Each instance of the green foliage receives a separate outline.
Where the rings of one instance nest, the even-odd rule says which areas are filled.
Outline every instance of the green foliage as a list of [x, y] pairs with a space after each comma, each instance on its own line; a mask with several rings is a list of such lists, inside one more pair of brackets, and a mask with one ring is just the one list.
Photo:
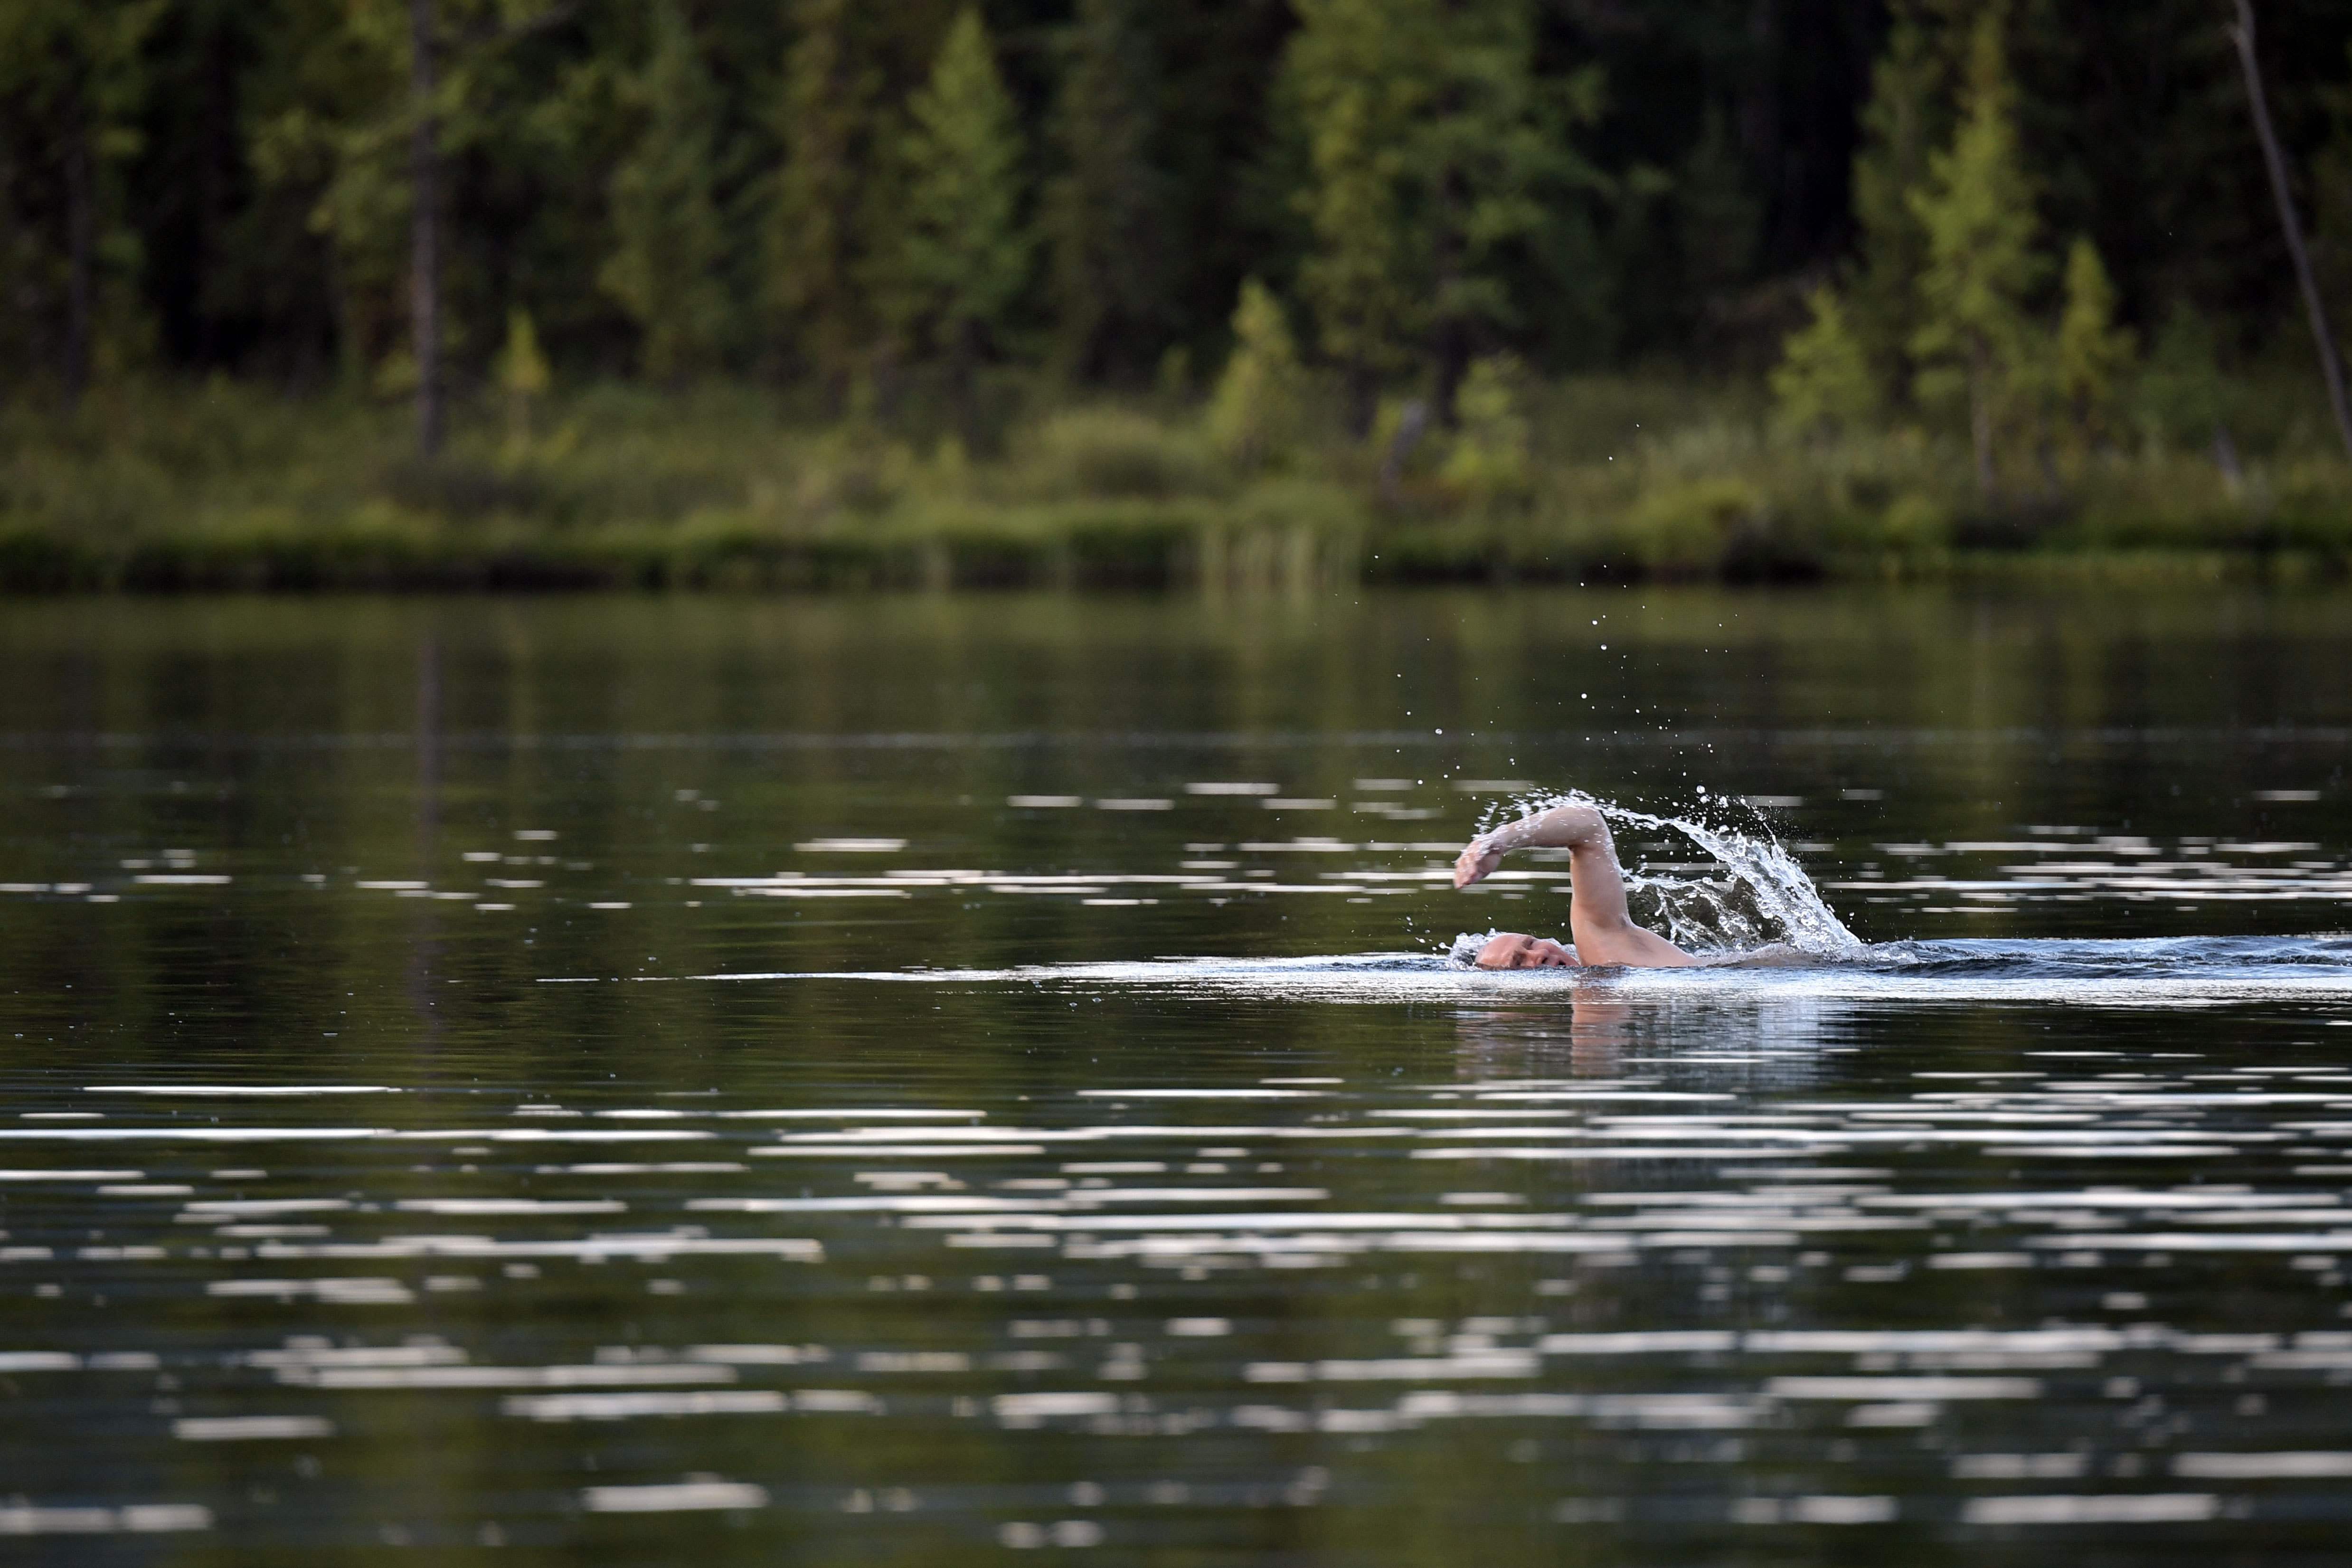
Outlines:
[[2131, 372], [2137, 351], [2135, 335], [2116, 323], [2116, 294], [2095, 245], [2087, 238], [2078, 238], [2070, 249], [2064, 278], [2064, 303], [2056, 342], [2058, 388], [2080, 437], [2089, 440], [2107, 431], [2116, 399]]
[[1706, 110], [1702, 134], [1675, 178], [1676, 208], [1682, 228], [1681, 246], [1685, 280], [1706, 297], [1718, 297], [1748, 279], [1762, 225], [1761, 202], [1738, 152], [1727, 119], [1718, 104]]
[[1212, 444], [1244, 468], [1265, 465], [1285, 453], [1300, 436], [1306, 383], [1286, 316], [1273, 293], [1255, 278], [1244, 281], [1232, 322], [1234, 344], [1207, 407], [1203, 423]]
[[[0, 361], [46, 358], [72, 397], [96, 372], [118, 371], [138, 353], [137, 328], [127, 293], [141, 259], [137, 232], [126, 221], [122, 168], [143, 146], [135, 119], [147, 88], [143, 49], [163, 10], [163, 0], [10, 0], [0, 7], [0, 108], [13, 109], [16, 125], [0, 117]], [[34, 222], [12, 221], [9, 184], [31, 175], [45, 175], [57, 192], [53, 212]]]
[[1933, 404], [1960, 393], [1966, 398], [1979, 487], [1989, 492], [1994, 488], [1994, 434], [2032, 355], [2026, 300], [2042, 273], [2032, 187], [2022, 165], [2003, 40], [2001, 7], [1990, 7], [1980, 17], [1973, 33], [1969, 107], [1949, 148], [1929, 158], [1929, 182], [1910, 201], [1927, 237], [1927, 264], [1918, 276], [1921, 320], [1909, 345], [1921, 364], [1916, 384], [1923, 400]]
[[1767, 514], [1767, 503], [1753, 485], [1739, 478], [1721, 475], [1648, 490], [1634, 505], [1627, 521], [1645, 567], [1667, 575], [1712, 575], [1740, 534], [1757, 530]]
[[950, 26], [928, 84], [912, 99], [903, 155], [908, 173], [897, 310], [903, 328], [958, 357], [971, 357], [1003, 327], [1030, 272], [1034, 239], [1020, 216], [1023, 151], [1019, 126], [979, 11], [967, 6]]
[[792, 0], [797, 36], [786, 58], [775, 125], [785, 151], [765, 229], [766, 292], [784, 328], [788, 351], [799, 365], [842, 388], [854, 373], [875, 329], [870, 290], [877, 249], [868, 230], [880, 226], [872, 174], [884, 161], [876, 156], [880, 74], [860, 47], [851, 0]]
[[1849, 297], [1851, 325], [1884, 388], [1902, 397], [1910, 392], [1906, 368], [1919, 322], [1918, 280], [1928, 260], [1928, 238], [1912, 198], [1928, 184], [1930, 152], [1948, 137], [1948, 70], [1919, 0], [1898, 4], [1886, 47], [1873, 70], [1871, 94], [1862, 114], [1863, 146], [1853, 163], [1852, 212], [1860, 237], [1860, 258]]
[[2240, 415], [2242, 397], [2221, 366], [2217, 331], [2210, 317], [2186, 305], [2176, 307], [2167, 317], [2137, 386], [2141, 416], [2158, 439], [2196, 447], [2222, 437]]
[[1079, 0], [1057, 111], [1056, 139], [1065, 171], [1050, 188], [1045, 216], [1052, 246], [1058, 360], [1068, 372], [1087, 379], [1136, 375], [1160, 353], [1177, 324], [1171, 291], [1172, 231], [1167, 208], [1168, 181], [1155, 161], [1160, 75], [1143, 0]]
[[1300, 26], [1285, 63], [1286, 88], [1307, 134], [1312, 176], [1297, 198], [1315, 241], [1299, 276], [1325, 353], [1347, 368], [1355, 385], [1352, 424], [1361, 432], [1376, 378], [1409, 361], [1412, 343], [1424, 331], [1434, 331], [1441, 415], [1477, 338], [1520, 324], [1509, 281], [1511, 258], [1551, 221], [1549, 205], [1591, 175], [1567, 142], [1570, 127], [1588, 105], [1589, 84], [1573, 80], [1548, 92], [1535, 76], [1532, 14], [1514, 0], [1300, 0]]
[[[1228, 505], [1254, 518], [1304, 497], [1328, 538], [1421, 527], [1480, 572], [1603, 558], [1652, 562], [1712, 485], [1759, 498], [1697, 570], [1771, 570], [2104, 531], [2146, 505], [2166, 538], [2270, 539], [2333, 496], [2308, 407], [2263, 380], [2279, 324], [2298, 319], [2229, 55], [2207, 0], [2110, 6], [1928, 0], [1758, 10], [1748, 0], [1612, 0], [1619, 26], [1529, 0], [1085, 0], [965, 8], [965, 0], [428, 0], [439, 88], [412, 99], [411, 0], [0, 0], [0, 371], [28, 410], [88, 364], [106, 422], [18, 427], [0, 510], [100, 541], [187, 528], [278, 540], [395, 513], [404, 550], [442, 527], [636, 531], [637, 550], [694, 512], [740, 507], [751, 531], [919, 530], [953, 513], [1044, 551], [1065, 513]], [[2275, 99], [2330, 291], [2352, 290], [2352, 89], [2330, 12], [2265, 16]], [[398, 466], [361, 393], [411, 388], [412, 135], [429, 119], [440, 149], [444, 356], [454, 426], [446, 464]], [[205, 467], [181, 448], [227, 406], [171, 380], [180, 371], [301, 393], [300, 417], [259, 396], [240, 410], [283, 447]], [[1689, 366], [1735, 366], [1800, 280], [1833, 278], [1772, 374], [1712, 385], [1694, 409]], [[1411, 455], [1330, 438], [1412, 403], [1436, 416]], [[2137, 374], [2127, 322], [2190, 299]], [[1857, 110], [1851, 209], [1822, 198]], [[1124, 414], [1092, 406], [1092, 383], [1137, 398]], [[1640, 381], [1559, 373], [1641, 363]], [[1234, 343], [1203, 403], [1195, 373]], [[2126, 405], [2150, 438], [2117, 451]]]
[[1363, 383], [1398, 365], [1423, 311], [1425, 284], [1414, 276], [1412, 237], [1407, 233], [1404, 177], [1409, 161], [1408, 129], [1433, 88], [1426, 73], [1435, 51], [1433, 8], [1423, 0], [1298, 0], [1300, 25], [1286, 60], [1286, 85], [1307, 130], [1312, 181], [1296, 198], [1311, 228], [1315, 247], [1300, 271], [1300, 287], [1315, 313], [1322, 352]]
[[1523, 408], [1524, 367], [1509, 355], [1492, 355], [1475, 360], [1468, 370], [1458, 395], [1458, 428], [1439, 473], [1444, 481], [1479, 506], [1525, 501], [1531, 492], [1532, 466], [1529, 447], [1529, 421]]
[[729, 317], [729, 302], [718, 270], [725, 247], [711, 181], [717, 109], [713, 86], [693, 34], [677, 0], [655, 0], [653, 54], [627, 94], [642, 109], [646, 120], [633, 150], [614, 172], [610, 186], [611, 221], [616, 245], [599, 275], [600, 284], [625, 308], [642, 331], [641, 362], [645, 374], [656, 381], [673, 382], [709, 366], [718, 353]]
[[1451, 418], [1454, 383], [1477, 345], [1523, 325], [1511, 289], [1509, 260], [1549, 226], [1549, 208], [1592, 178], [1570, 142], [1571, 125], [1586, 108], [1589, 79], [1540, 84], [1536, 75], [1534, 13], [1517, 0], [1457, 0], [1440, 8], [1434, 87], [1410, 150], [1413, 204], [1425, 216], [1419, 242], [1429, 250], [1436, 361], [1436, 416], [1442, 423]]
[[[713, 381], [674, 393], [609, 381], [551, 395], [554, 437], [501, 458], [493, 433], [461, 426], [439, 463], [409, 458], [404, 415], [355, 399], [291, 400], [224, 380], [195, 388], [99, 384], [79, 416], [21, 405], [0, 407], [0, 585], [292, 586], [476, 584], [1347, 582], [1356, 578], [1710, 576], [1739, 580], [1942, 572], [1993, 548], [2051, 562], [2119, 549], [2231, 554], [2252, 568], [2281, 552], [2326, 570], [2352, 566], [2352, 478], [2308, 416], [2303, 376], [2231, 385], [2246, 444], [2242, 479], [2190, 449], [2153, 443], [2085, 467], [2048, 529], [2001, 531], [1973, 493], [1965, 446], [1911, 429], [1790, 440], [1768, 435], [1741, 388], [1605, 378], [1546, 385], [1508, 366], [1485, 362], [1465, 377], [1463, 437], [1439, 455], [1450, 474], [1415, 486], [1412, 508], [1383, 508], [1353, 443], [1304, 441], [1279, 475], [1238, 473], [1193, 422], [1096, 404], [1050, 410], [1015, 428], [1002, 456], [974, 459], [949, 441], [927, 462], [910, 441], [866, 426], [796, 422], [772, 394]], [[1597, 425], [1615, 436], [1578, 448], [1574, 432]], [[2179, 353], [2158, 341], [2158, 370]]]
[[1812, 321], [1786, 339], [1781, 363], [1771, 373], [1770, 384], [1777, 402], [1777, 416], [1785, 427], [1806, 435], [1858, 428], [1871, 422], [1881, 402], [1880, 387], [1862, 342], [1849, 326], [1845, 307], [1836, 291], [1824, 285], [1808, 296]]
[[1085, 407], [1053, 414], [1016, 442], [1005, 484], [1020, 499], [1054, 500], [1096, 499], [1159, 500], [1223, 494], [1232, 487], [1220, 467], [1190, 431], [1171, 428], [1147, 416], [1114, 408]]
[[533, 408], [551, 388], [551, 374], [539, 344], [538, 331], [529, 311], [518, 306], [509, 311], [507, 339], [495, 368], [497, 381], [507, 398], [509, 426], [507, 456], [511, 462], [527, 458], [533, 439]]

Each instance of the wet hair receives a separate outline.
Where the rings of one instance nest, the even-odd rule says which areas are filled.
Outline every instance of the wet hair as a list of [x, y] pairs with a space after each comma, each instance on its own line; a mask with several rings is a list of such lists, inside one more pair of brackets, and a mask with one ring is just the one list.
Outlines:
[[[1497, 929], [1491, 929], [1485, 933], [1459, 933], [1449, 948], [1446, 959], [1456, 967], [1480, 969], [1477, 960], [1486, 946], [1500, 938], [1517, 937], [1529, 943], [1557, 940], [1534, 937], [1528, 933], [1507, 931]], [[1566, 952], [1576, 965], [1581, 967], [1583, 961], [1572, 943], [1556, 942]]]
[[1496, 928], [1479, 933], [1461, 932], [1453, 940], [1446, 955], [1449, 962], [1457, 967], [1474, 968], [1478, 954], [1487, 943], [1498, 936], [1508, 934]]

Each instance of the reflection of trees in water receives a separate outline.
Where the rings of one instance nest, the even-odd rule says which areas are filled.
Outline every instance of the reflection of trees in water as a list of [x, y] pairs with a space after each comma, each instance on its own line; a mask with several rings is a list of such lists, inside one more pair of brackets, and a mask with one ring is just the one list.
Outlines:
[[1612, 1077], [1674, 1067], [1678, 1084], [1696, 1077], [1708, 1086], [1748, 1090], [1776, 1090], [1810, 1084], [1817, 1079], [1821, 1052], [1852, 1034], [1853, 1005], [1814, 996], [1631, 994], [1612, 987], [1580, 984], [1536, 1006], [1464, 1008], [1455, 1014], [1457, 1075], [1470, 1081], [1502, 1077]]

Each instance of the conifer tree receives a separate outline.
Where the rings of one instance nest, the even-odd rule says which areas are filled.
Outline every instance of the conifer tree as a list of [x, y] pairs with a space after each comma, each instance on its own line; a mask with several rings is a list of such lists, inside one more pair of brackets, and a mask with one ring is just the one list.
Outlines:
[[51, 243], [28, 246], [31, 275], [0, 279], [16, 299], [32, 300], [62, 326], [56, 365], [68, 405], [78, 400], [90, 379], [100, 345], [101, 295], [110, 253], [120, 261], [131, 237], [121, 227], [121, 162], [139, 146], [132, 120], [142, 92], [141, 50], [162, 9], [158, 0], [9, 0], [0, 5], [0, 99], [12, 99], [26, 111], [27, 145], [16, 150], [51, 169], [62, 198], [59, 227]]
[[2212, 321], [2192, 306], [2180, 302], [2168, 312], [2136, 386], [2140, 412], [2160, 438], [2209, 443], [2217, 465], [2232, 484], [2242, 476], [2231, 426], [2241, 403], [2237, 384], [2223, 373]]
[[1532, 12], [1517, 0], [1298, 0], [1300, 25], [1286, 61], [1286, 81], [1307, 137], [1312, 177], [1299, 202], [1314, 234], [1314, 250], [1301, 269], [1301, 287], [1315, 309], [1322, 347], [1348, 374], [1350, 429], [1368, 431], [1379, 379], [1423, 348], [1430, 358], [1435, 417], [1451, 425], [1455, 390], [1485, 336], [1517, 323], [1507, 259], [1550, 219], [1549, 206], [1586, 172], [1568, 148], [1566, 99], [1540, 91], [1534, 72]]
[[1520, 324], [1503, 264], [1514, 247], [1545, 226], [1549, 208], [1585, 171], [1569, 149], [1566, 120], [1538, 89], [1534, 68], [1534, 9], [1523, 0], [1450, 0], [1423, 24], [1433, 36], [1437, 70], [1427, 113], [1410, 145], [1413, 198], [1430, 216], [1433, 413], [1442, 426], [1455, 424], [1455, 394], [1483, 342]]
[[1919, 0], [1898, 0], [1885, 49], [1873, 69], [1871, 94], [1862, 115], [1863, 146], [1853, 158], [1851, 210], [1861, 238], [1858, 263], [1845, 306], [1850, 326], [1885, 390], [1908, 396], [1907, 360], [1919, 316], [1919, 279], [1927, 262], [1927, 238], [1911, 197], [1927, 185], [1930, 152], [1948, 136], [1948, 66]]
[[868, 290], [873, 262], [866, 234], [866, 185], [874, 174], [873, 140], [880, 77], [857, 45], [851, 0], [793, 0], [796, 37], [787, 56], [777, 127], [786, 149], [767, 226], [766, 255], [769, 298], [782, 321], [793, 356], [831, 384], [837, 395], [845, 392], [874, 330]]
[[1013, 106], [998, 69], [990, 40], [977, 8], [966, 7], [949, 27], [929, 81], [911, 100], [903, 153], [908, 180], [896, 305], [901, 326], [947, 355], [961, 389], [992, 335], [1001, 329], [1030, 275], [1033, 239], [1020, 215], [1022, 148]]
[[1916, 382], [1924, 400], [1965, 395], [1978, 485], [1989, 496], [1996, 489], [1995, 435], [2017, 375], [2028, 359], [2026, 298], [2040, 275], [2033, 195], [2021, 164], [1999, 6], [1981, 16], [1972, 36], [1969, 93], [1966, 112], [1949, 148], [1930, 157], [1928, 184], [1911, 198], [1927, 239], [1927, 264], [1919, 278], [1921, 320], [1910, 344], [1921, 365]]
[[2057, 339], [2056, 385], [2081, 439], [2093, 440], [2104, 432], [2122, 382], [2128, 374], [2137, 351], [2133, 334], [2116, 322], [2116, 294], [2095, 246], [2086, 237], [2078, 237], [2070, 250], [2064, 278], [2064, 304]]
[[1408, 130], [1433, 90], [1427, 73], [1433, 51], [1425, 0], [1297, 0], [1300, 24], [1286, 59], [1286, 85], [1304, 123], [1312, 178], [1297, 200], [1313, 235], [1314, 251], [1301, 268], [1300, 287], [1315, 313], [1320, 346], [1346, 375], [1349, 429], [1360, 438], [1370, 430], [1380, 379], [1405, 361], [1405, 343], [1423, 316], [1425, 279], [1414, 277], [1412, 237], [1406, 233], [1402, 183], [1410, 153]]
[[1454, 488], [1486, 504], [1526, 499], [1529, 489], [1529, 423], [1521, 405], [1519, 384], [1524, 378], [1522, 368], [1512, 355], [1488, 355], [1473, 362], [1460, 389], [1458, 427], [1440, 476]]
[[1741, 159], [1721, 105], [1710, 103], [1705, 110], [1702, 133], [1676, 177], [1675, 199], [1682, 226], [1682, 277], [1685, 283], [1702, 297], [1698, 304], [1745, 280], [1756, 249], [1764, 215], [1752, 174]]
[[1146, 0], [1079, 0], [1055, 125], [1066, 170], [1048, 194], [1046, 221], [1052, 246], [1059, 359], [1066, 371], [1088, 380], [1120, 372], [1131, 376], [1154, 361], [1174, 330], [1170, 290], [1172, 258], [1165, 178], [1154, 163], [1158, 63], [1145, 13]]
[[1244, 279], [1232, 322], [1235, 343], [1207, 407], [1204, 423], [1211, 440], [1237, 464], [1251, 468], [1268, 461], [1297, 438], [1304, 379], [1294, 340], [1281, 304], [1258, 279]]
[[1812, 321], [1786, 339], [1781, 363], [1769, 376], [1780, 421], [1789, 429], [1808, 435], [1828, 430], [1849, 430], [1869, 422], [1880, 401], [1878, 384], [1861, 341], [1851, 330], [1844, 305], [1834, 289], [1822, 286], [1809, 295]]
[[507, 340], [494, 368], [496, 378], [507, 397], [509, 427], [506, 451], [509, 461], [520, 462], [530, 455], [533, 439], [533, 408], [538, 399], [545, 395], [551, 383], [551, 375], [540, 344], [535, 324], [529, 311], [518, 306], [509, 310]]
[[599, 274], [601, 283], [642, 329], [641, 361], [645, 374], [658, 381], [677, 381], [711, 363], [726, 325], [728, 300], [719, 273], [725, 240], [712, 188], [717, 113], [715, 91], [693, 33], [677, 0], [656, 0], [653, 52], [630, 91], [646, 117], [635, 144], [611, 178], [609, 212], [616, 246]]

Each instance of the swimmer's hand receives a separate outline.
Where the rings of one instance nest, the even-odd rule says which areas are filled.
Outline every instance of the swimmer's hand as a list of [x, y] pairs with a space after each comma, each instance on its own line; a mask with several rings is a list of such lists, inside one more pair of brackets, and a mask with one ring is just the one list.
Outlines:
[[1496, 869], [1511, 846], [1498, 841], [1499, 833], [1488, 833], [1473, 839], [1459, 855], [1454, 866], [1453, 885], [1458, 890], [1484, 879]]
[[1463, 849], [1454, 865], [1453, 884], [1459, 890], [1493, 874], [1507, 853], [1521, 847], [1566, 847], [1575, 850], [1597, 845], [1606, 849], [1610, 843], [1606, 824], [1598, 813], [1587, 805], [1570, 804], [1538, 812], [1477, 836]]

